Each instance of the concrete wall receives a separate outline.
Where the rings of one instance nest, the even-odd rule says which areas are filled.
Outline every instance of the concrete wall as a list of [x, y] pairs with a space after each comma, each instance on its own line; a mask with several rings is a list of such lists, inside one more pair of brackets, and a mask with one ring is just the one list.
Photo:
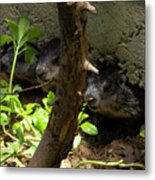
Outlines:
[[[115, 58], [119, 59], [118, 60], [118, 65], [124, 70], [126, 70], [129, 81], [133, 84], [137, 84], [141, 87], [145, 86], [144, 85], [144, 33], [145, 23], [144, 19], [145, 11], [145, 4], [143, 0], [139, 1], [131, 1], [119, 2], [115, 1], [111, 2], [99, 2], [93, 3], [97, 10], [97, 14], [89, 14], [88, 23], [88, 38], [90, 46], [95, 50], [94, 59], [101, 53], [106, 57], [106, 59], [111, 61]], [[41, 44], [45, 41], [48, 41], [54, 37], [59, 35], [59, 26], [58, 21], [56, 3], [44, 3], [40, 4], [6, 4], [0, 5], [0, 34], [6, 33], [6, 23], [2, 20], [5, 18], [17, 19], [22, 13], [28, 15], [31, 20], [32, 24], [44, 28], [46, 33], [45, 37], [41, 39], [38, 43]]]

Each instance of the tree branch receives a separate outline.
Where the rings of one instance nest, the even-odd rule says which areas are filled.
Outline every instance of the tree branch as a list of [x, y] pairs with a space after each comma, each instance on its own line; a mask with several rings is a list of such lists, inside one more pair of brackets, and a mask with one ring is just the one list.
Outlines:
[[61, 55], [59, 75], [58, 80], [56, 92], [56, 99], [53, 110], [47, 128], [37, 149], [33, 157], [30, 161], [28, 167], [59, 167], [61, 160], [64, 159], [71, 148], [73, 140], [77, 127], [77, 118], [82, 102], [82, 95], [84, 90], [85, 84], [85, 79], [86, 73], [83, 69], [85, 59], [88, 59], [88, 52], [86, 35], [86, 31], [87, 15], [86, 11], [78, 7], [78, 3], [74, 3], [71, 5], [64, 3], [58, 3], [58, 9], [59, 19], [61, 34]]

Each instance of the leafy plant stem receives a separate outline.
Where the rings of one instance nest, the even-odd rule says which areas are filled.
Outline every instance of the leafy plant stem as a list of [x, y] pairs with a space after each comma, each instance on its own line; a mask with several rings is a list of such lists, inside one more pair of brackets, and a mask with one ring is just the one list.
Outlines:
[[12, 87], [14, 74], [17, 60], [19, 50], [19, 46], [17, 44], [17, 48], [16, 46], [14, 57], [11, 71], [9, 83], [9, 93], [12, 93]]
[[15, 141], [19, 140], [13, 136], [8, 132], [6, 131], [5, 126], [2, 126], [3, 130], [4, 133], [8, 136], [14, 141]]
[[27, 47], [23, 48], [18, 52], [18, 56], [19, 55], [21, 54], [28, 49]]
[[29, 141], [27, 140], [32, 141], [37, 141], [38, 142], [42, 139], [40, 138], [30, 136], [32, 137], [30, 138], [26, 138], [25, 136], [25, 140], [26, 140]]
[[34, 134], [35, 136], [36, 134], [36, 133], [35, 129], [31, 123], [27, 120], [27, 116], [25, 115], [23, 116], [28, 124], [31, 128], [31, 129]]

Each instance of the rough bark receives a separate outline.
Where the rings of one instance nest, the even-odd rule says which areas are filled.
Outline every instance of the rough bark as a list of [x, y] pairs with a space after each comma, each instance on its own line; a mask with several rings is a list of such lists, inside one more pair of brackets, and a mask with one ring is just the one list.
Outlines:
[[86, 15], [86, 11], [79, 6], [77, 2], [70, 5], [66, 3], [58, 3], [59, 20], [61, 32], [61, 57], [59, 77], [56, 93], [56, 99], [54, 104], [54, 108], [49, 121], [47, 128], [37, 149], [33, 157], [30, 161], [28, 167], [59, 167], [61, 160], [67, 156], [67, 154], [71, 148], [73, 139], [75, 135], [77, 127], [77, 118], [80, 107], [82, 102], [82, 98], [81, 94], [83, 93], [85, 82], [85, 71], [83, 70], [83, 66], [85, 59], [88, 59], [87, 42], [85, 33], [87, 16]]

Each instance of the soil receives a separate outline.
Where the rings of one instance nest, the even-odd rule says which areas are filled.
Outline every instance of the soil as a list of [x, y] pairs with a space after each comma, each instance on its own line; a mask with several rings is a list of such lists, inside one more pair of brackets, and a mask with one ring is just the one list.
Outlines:
[[[117, 162], [121, 160], [125, 165], [124, 167], [117, 165], [110, 167], [111, 166], [101, 165], [94, 165], [90, 163], [83, 164], [78, 167], [82, 168], [113, 169], [144, 169], [144, 167], [140, 167], [133, 163], [139, 163], [144, 165], [145, 163], [145, 142], [144, 138], [140, 137], [139, 133], [141, 125], [142, 125], [142, 121], [133, 123], [122, 122], [118, 120], [110, 120], [98, 119], [99, 122], [93, 124], [97, 125], [99, 133], [97, 136], [92, 137], [87, 135], [83, 135], [83, 142], [73, 154], [69, 154], [66, 160], [63, 162], [62, 167], [72, 168], [82, 161], [91, 160], [95, 160], [105, 162]], [[131, 164], [130, 168], [127, 164]]]
[[[140, 163], [144, 164], [144, 139], [138, 136], [138, 135], [134, 137], [128, 137], [114, 140], [109, 143], [105, 145], [93, 146], [95, 145], [88, 145], [84, 143], [81, 145], [79, 147], [73, 154], [68, 155], [67, 159], [64, 161], [62, 167], [69, 168], [77, 167], [75, 166], [82, 161], [91, 160], [96, 160], [104, 162], [117, 162], [121, 160], [122, 160], [123, 163], [127, 164], [136, 163]], [[132, 165], [130, 166], [132, 167], [120, 167], [119, 164], [116, 165], [112, 167], [104, 165], [95, 165], [87, 163], [79, 166], [79, 168], [87, 168], [108, 169], [142, 169], [144, 168]]]

